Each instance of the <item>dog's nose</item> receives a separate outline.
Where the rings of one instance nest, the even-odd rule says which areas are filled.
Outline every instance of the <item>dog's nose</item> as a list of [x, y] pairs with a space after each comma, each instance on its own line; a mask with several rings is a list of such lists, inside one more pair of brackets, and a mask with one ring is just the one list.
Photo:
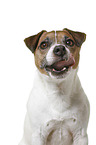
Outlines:
[[60, 56], [64, 56], [66, 54], [66, 50], [64, 46], [62, 45], [57, 45], [59, 46], [55, 46], [54, 51], [53, 51], [55, 55]]

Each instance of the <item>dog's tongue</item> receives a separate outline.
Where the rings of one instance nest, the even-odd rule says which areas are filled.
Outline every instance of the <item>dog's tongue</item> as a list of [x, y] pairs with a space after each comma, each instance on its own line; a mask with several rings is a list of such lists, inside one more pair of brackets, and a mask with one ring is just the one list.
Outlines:
[[75, 63], [75, 61], [73, 57], [70, 57], [68, 61], [63, 60], [55, 63], [51, 66], [54, 68], [54, 69], [59, 71], [63, 69], [65, 67], [69, 67], [74, 65]]

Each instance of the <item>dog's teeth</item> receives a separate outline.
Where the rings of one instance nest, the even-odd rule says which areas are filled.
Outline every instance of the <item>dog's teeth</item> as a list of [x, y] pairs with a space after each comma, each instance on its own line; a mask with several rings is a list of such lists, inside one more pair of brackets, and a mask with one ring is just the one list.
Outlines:
[[53, 71], [57, 71], [54, 69], [53, 67]]
[[66, 68], [65, 66], [62, 70], [62, 71], [66, 70]]
[[66, 67], [65, 67], [61, 70], [56, 70], [53, 68], [54, 73], [55, 72], [58, 72], [66, 70]]

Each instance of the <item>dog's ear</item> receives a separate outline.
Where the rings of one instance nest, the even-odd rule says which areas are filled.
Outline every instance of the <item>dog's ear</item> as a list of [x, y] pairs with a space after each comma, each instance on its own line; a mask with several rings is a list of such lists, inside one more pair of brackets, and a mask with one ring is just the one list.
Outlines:
[[31, 51], [33, 53], [34, 53], [37, 46], [39, 40], [41, 36], [44, 32], [47, 32], [44, 30], [42, 31], [37, 34], [24, 39], [24, 41], [26, 45]]
[[86, 34], [81, 32], [73, 31], [66, 28], [64, 29], [62, 29], [68, 31], [72, 36], [74, 39], [77, 46], [80, 47], [82, 44], [86, 39]]

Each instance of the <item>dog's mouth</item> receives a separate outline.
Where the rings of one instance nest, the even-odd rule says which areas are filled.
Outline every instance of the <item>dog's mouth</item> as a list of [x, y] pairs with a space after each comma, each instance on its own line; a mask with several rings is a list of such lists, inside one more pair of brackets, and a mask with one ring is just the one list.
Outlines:
[[74, 57], [72, 56], [70, 56], [68, 60], [61, 60], [56, 62], [51, 65], [48, 65], [45, 67], [47, 71], [52, 73], [54, 75], [60, 75], [64, 73], [68, 72], [68, 71], [75, 63]]

